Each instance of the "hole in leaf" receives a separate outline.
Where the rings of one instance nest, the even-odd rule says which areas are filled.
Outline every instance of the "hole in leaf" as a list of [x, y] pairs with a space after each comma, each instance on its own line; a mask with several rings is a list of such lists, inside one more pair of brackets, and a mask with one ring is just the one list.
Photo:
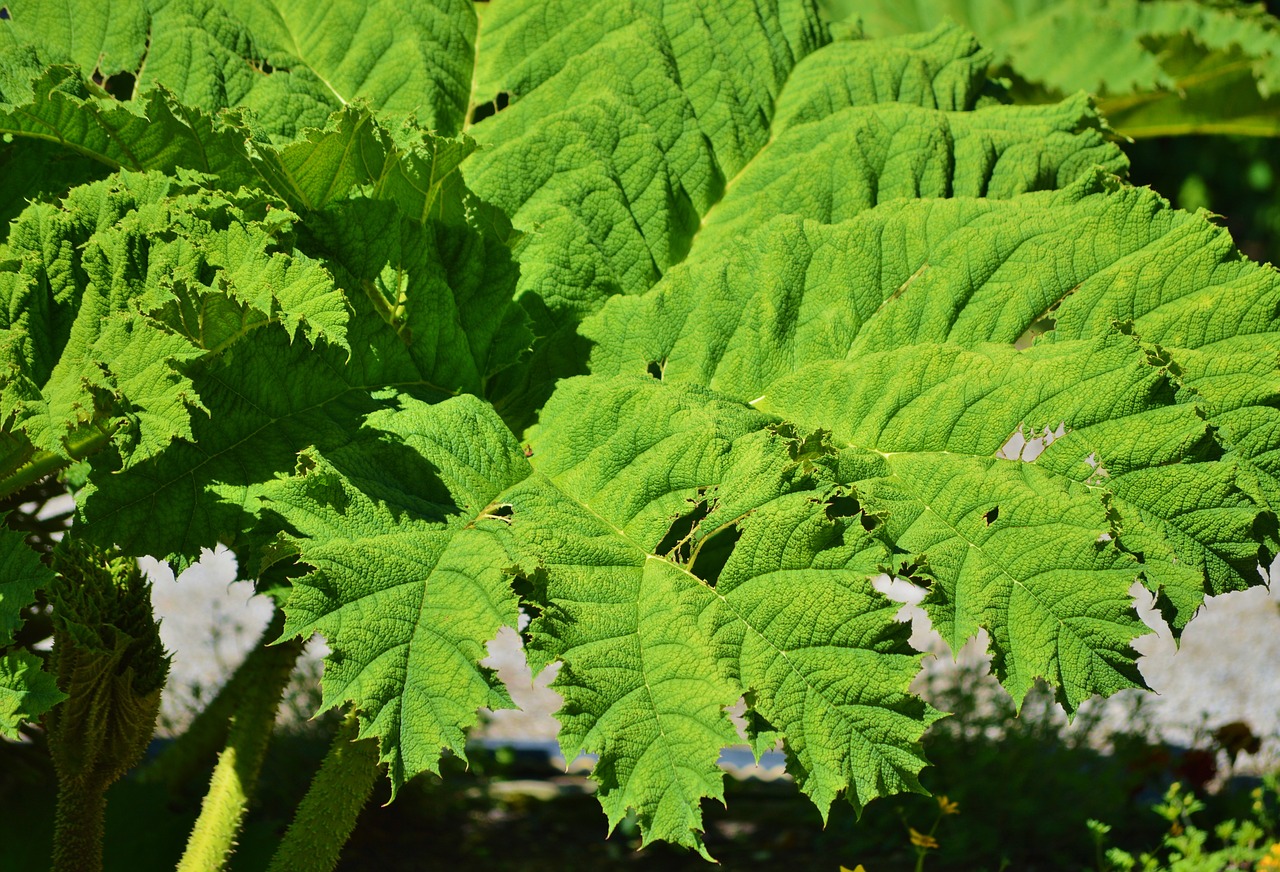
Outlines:
[[1036, 337], [1052, 330], [1056, 327], [1056, 319], [1055, 314], [1063, 302], [1078, 290], [1079, 284], [1069, 289], [1056, 300], [1039, 316], [1032, 321], [1024, 332], [1013, 343], [1015, 350], [1025, 350], [1033, 344]]
[[998, 519], [999, 513], [999, 505], [993, 507], [983, 515], [984, 520], [987, 526], [991, 525]]
[[136, 77], [133, 73], [125, 71], [116, 73], [105, 78], [100, 70], [95, 69], [91, 77], [93, 82], [101, 87], [116, 100], [126, 101], [132, 99], [136, 83]]
[[742, 534], [738, 525], [735, 524], [717, 532], [701, 542], [697, 550], [696, 558], [690, 567], [691, 572], [710, 586], [715, 587], [721, 574]]
[[1028, 439], [1021, 424], [1008, 438], [996, 454], [1000, 458], [1010, 460], [1021, 460], [1025, 462], [1032, 462], [1054, 441], [1066, 434], [1065, 422], [1061, 422], [1053, 429], [1046, 428], [1041, 435], [1034, 435]]
[[866, 512], [855, 497], [850, 495], [837, 494], [828, 499], [825, 504], [825, 515], [830, 521], [839, 518], [857, 518], [863, 529], [869, 532], [875, 529], [881, 521], [876, 517]]
[[499, 92], [496, 96], [494, 100], [477, 106], [473, 109], [471, 123], [475, 124], [487, 118], [496, 114], [506, 108], [510, 103], [510, 94], [507, 92]]
[[851, 518], [859, 514], [862, 510], [860, 503], [856, 498], [850, 495], [835, 495], [827, 500], [825, 514], [830, 521], [840, 517]]
[[1045, 316], [1034, 321], [1013, 343], [1014, 348], [1021, 351], [1031, 347], [1038, 336], [1053, 330], [1056, 325], [1056, 318]]
[[284, 68], [276, 68], [265, 58], [261, 60], [249, 60], [248, 63], [252, 69], [264, 75], [270, 75], [276, 72], [287, 73], [291, 71]]
[[509, 519], [513, 516], [513, 509], [511, 505], [507, 504], [496, 506], [490, 513], [493, 517]]
[[658, 380], [662, 380], [665, 366], [665, 360], [663, 361], [651, 361], [647, 366], [646, 371], [648, 375]]
[[833, 449], [829, 441], [830, 431], [823, 429], [819, 429], [791, 442], [789, 446], [790, 459], [803, 463], [809, 462], [816, 458], [833, 453]]
[[0, 20], [10, 20], [11, 16], [9, 11], [7, 7], [0, 7]]
[[[693, 509], [678, 517], [673, 521], [669, 529], [657, 546], [654, 553], [665, 556], [680, 564], [687, 563], [692, 553], [692, 535], [697, 526], [711, 511], [710, 501], [703, 499], [699, 499]], [[698, 494], [699, 498], [705, 496], [705, 489], [699, 489]]]
[[521, 601], [521, 610], [531, 621], [541, 616], [547, 606], [547, 586], [548, 580], [544, 569], [538, 568], [531, 575], [518, 569], [507, 570], [512, 574], [512, 588]]

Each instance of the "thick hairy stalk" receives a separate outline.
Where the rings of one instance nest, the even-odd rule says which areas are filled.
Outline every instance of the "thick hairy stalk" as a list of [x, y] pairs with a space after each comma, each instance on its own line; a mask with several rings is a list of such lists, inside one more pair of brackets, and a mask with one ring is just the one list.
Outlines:
[[140, 772], [140, 777], [149, 782], [161, 783], [173, 790], [189, 782], [217, 756], [219, 749], [225, 746], [233, 717], [250, 689], [279, 672], [282, 649], [267, 644], [278, 636], [284, 620], [277, 614], [277, 618], [268, 625], [259, 640], [209, 703], [195, 717], [184, 733], [180, 736]]
[[[248, 683], [232, 718], [225, 747], [220, 755], [184, 854], [178, 866], [179, 872], [214, 872], [225, 868], [230, 858], [264, 759], [280, 700], [304, 641], [295, 639], [264, 649], [264, 660], [255, 676], [257, 680]], [[278, 631], [283, 619], [277, 614], [267, 632]]]
[[357, 740], [358, 726], [355, 714], [350, 712], [342, 723], [334, 740], [269, 867], [268, 872], [331, 872], [336, 866], [342, 849], [354, 828], [359, 814], [369, 797], [378, 773], [378, 748], [374, 739]]

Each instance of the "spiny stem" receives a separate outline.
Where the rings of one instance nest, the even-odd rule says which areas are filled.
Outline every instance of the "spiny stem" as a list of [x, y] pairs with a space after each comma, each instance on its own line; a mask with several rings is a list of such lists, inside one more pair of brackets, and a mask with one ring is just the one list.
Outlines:
[[[295, 663], [303, 648], [303, 640], [293, 639], [265, 649], [268, 655], [257, 681], [248, 685], [232, 719], [225, 748], [220, 755], [184, 854], [177, 868], [179, 872], [219, 872], [227, 867], [248, 806], [249, 798], [256, 784], [272, 731], [277, 709]], [[278, 610], [268, 631], [277, 634], [283, 625], [283, 615]]]
[[372, 790], [378, 773], [378, 748], [374, 739], [357, 740], [358, 725], [355, 713], [349, 713], [343, 721], [325, 758], [272, 860], [267, 872], [331, 872], [336, 866], [341, 853]]
[[269, 645], [279, 634], [282, 624], [273, 620], [264, 630], [256, 646], [251, 650], [207, 706], [202, 709], [183, 733], [139, 773], [142, 780], [164, 784], [173, 789], [188, 783], [196, 773], [214, 759], [220, 747], [225, 746], [233, 717], [250, 689], [277, 672], [278, 648]]
[[103, 865], [102, 851], [106, 802], [105, 789], [102, 785], [61, 782], [59, 786], [55, 820], [52, 872], [101, 872]]

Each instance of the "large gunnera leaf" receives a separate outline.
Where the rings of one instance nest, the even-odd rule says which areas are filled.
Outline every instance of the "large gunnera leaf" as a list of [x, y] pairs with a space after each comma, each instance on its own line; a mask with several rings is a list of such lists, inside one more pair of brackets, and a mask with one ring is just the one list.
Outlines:
[[542, 613], [530, 628], [534, 661], [565, 663], [553, 686], [563, 695], [561, 743], [568, 757], [582, 750], [601, 754], [595, 773], [612, 827], [633, 807], [647, 835], [700, 846], [702, 796], [724, 799], [717, 757], [736, 737], [724, 709], [746, 693], [756, 725], [751, 737], [761, 751], [780, 738], [788, 744], [794, 776], [824, 814], [841, 791], [857, 807], [884, 793], [921, 789], [915, 776], [924, 762], [916, 740], [937, 714], [906, 692], [920, 661], [907, 644], [908, 626], [894, 622], [895, 606], [874, 593], [869, 580], [890, 562], [888, 549], [848, 497], [847, 474], [863, 460], [828, 449], [807, 452], [789, 430], [772, 426], [768, 418], [704, 390], [666, 386], [646, 377], [579, 379], [563, 385], [545, 411], [532, 458], [537, 474], [502, 497], [510, 507], [512, 536], [538, 562], [529, 565]]
[[[1269, 418], [1274, 391], [1276, 310], [1280, 289], [1274, 271], [1241, 261], [1222, 232], [1200, 217], [1172, 211], [1155, 195], [1098, 177], [1060, 191], [996, 200], [902, 201], [833, 225], [782, 217], [671, 272], [648, 296], [613, 300], [587, 327], [598, 343], [592, 368], [601, 373], [658, 372], [664, 382], [697, 382], [810, 429], [828, 430], [835, 445], [872, 451], [880, 460], [852, 486], [864, 508], [885, 518], [884, 533], [913, 557], [908, 572], [932, 587], [925, 608], [953, 647], [984, 626], [991, 634], [996, 670], [1019, 699], [1036, 677], [1050, 678], [1067, 706], [1138, 680], [1128, 640], [1144, 630], [1127, 606], [1129, 582], [1142, 577], [1180, 630], [1204, 596], [1255, 584], [1277, 490], [1266, 453], [1248, 441]], [[1030, 464], [1004, 457], [1003, 447], [1016, 431], [1028, 436], [1067, 431]]]
[[1103, 114], [1118, 131], [1133, 137], [1212, 133], [1280, 136], [1280, 22], [1257, 4], [1223, 0], [963, 0], [819, 0], [831, 16], [860, 22], [869, 36], [880, 37], [928, 30], [947, 18], [972, 30], [983, 44], [994, 51], [993, 73], [1010, 78], [1019, 101], [1044, 102], [1081, 90], [1096, 94]]
[[[701, 800], [723, 797], [719, 751], [740, 738], [725, 710], [741, 700], [755, 751], [783, 742], [791, 774], [824, 814], [841, 794], [857, 808], [891, 791], [919, 790], [920, 734], [939, 715], [907, 690], [921, 659], [871, 578], [887, 572], [928, 587], [925, 609], [952, 647], [988, 630], [996, 671], [1017, 701], [1044, 679], [1070, 711], [1091, 695], [1140, 684], [1131, 641], [1146, 630], [1130, 605], [1134, 582], [1146, 585], [1178, 632], [1207, 595], [1247, 587], [1274, 550], [1280, 471], [1277, 274], [1240, 258], [1222, 230], [1122, 181], [1128, 163], [1087, 95], [1023, 107], [986, 74], [1003, 56], [954, 24], [879, 40], [826, 24], [808, 0], [638, 0], [393, 4], [338, 0], [316, 15], [342, 32], [304, 30], [301, 4], [137, 4], [104, 27], [60, 28], [65, 10], [15, 3], [3, 39], [39, 22], [39, 37], [0, 50], [6, 162], [76, 154], [34, 188], [5, 182], [0, 203], [25, 204], [0, 248], [0, 475], [13, 486], [93, 452], [75, 535], [182, 563], [219, 540], [276, 581], [291, 578], [287, 633], [328, 637], [324, 704], [352, 706], [398, 785], [464, 748], [477, 708], [511, 702], [480, 661], [493, 634], [528, 610], [527, 650], [538, 668], [558, 660], [562, 748], [599, 754], [594, 776], [611, 826], [633, 812], [644, 835], [703, 849]], [[198, 16], [177, 44], [194, 62], [151, 80], [137, 36], [169, 13]], [[119, 101], [117, 71], [143, 69], [133, 97]], [[1019, 439], [1050, 445], [1019, 454]]]
[[1064, 184], [1097, 164], [1121, 173], [1127, 165], [1082, 97], [1049, 107], [1017, 109], [992, 104], [983, 74], [989, 59], [969, 37], [953, 30], [875, 43], [834, 43], [805, 2], [642, 2], [582, 5], [558, 0], [541, 5], [497, 2], [482, 16], [479, 100], [495, 94], [505, 106], [470, 129], [485, 147], [470, 158], [463, 171], [478, 194], [506, 210], [518, 228], [532, 230], [516, 251], [521, 264], [519, 294], [541, 338], [524, 373], [532, 403], [543, 400], [555, 378], [581, 371], [586, 348], [576, 333], [576, 324], [611, 295], [643, 293], [705, 237], [729, 236], [782, 210], [835, 221], [896, 197], [1005, 196]]

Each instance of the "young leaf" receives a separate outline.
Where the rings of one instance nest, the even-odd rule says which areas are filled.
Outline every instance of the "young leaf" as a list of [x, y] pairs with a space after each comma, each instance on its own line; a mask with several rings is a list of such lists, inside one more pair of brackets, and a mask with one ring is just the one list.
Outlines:
[[47, 586], [53, 577], [52, 571], [42, 563], [37, 553], [26, 546], [22, 535], [5, 527], [0, 527], [0, 647], [7, 645], [21, 624], [21, 611], [35, 601], [36, 591]]

